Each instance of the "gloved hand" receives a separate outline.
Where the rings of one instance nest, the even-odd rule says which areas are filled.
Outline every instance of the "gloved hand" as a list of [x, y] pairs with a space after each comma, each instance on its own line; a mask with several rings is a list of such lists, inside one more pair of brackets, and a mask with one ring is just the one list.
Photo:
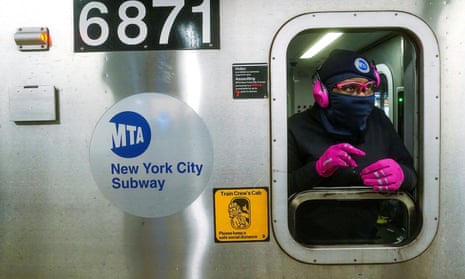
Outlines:
[[395, 161], [389, 158], [387, 159], [380, 160], [368, 166], [361, 171], [361, 177], [363, 181], [364, 185], [373, 187], [375, 191], [379, 190], [392, 191], [399, 189], [401, 185], [404, 180], [404, 174], [402, 169], [399, 164]]
[[353, 160], [352, 156], [365, 156], [365, 152], [347, 143], [343, 143], [339, 144], [333, 145], [327, 149], [317, 161], [315, 167], [318, 174], [323, 177], [328, 177], [332, 175], [338, 168], [343, 167], [356, 167], [357, 163]]

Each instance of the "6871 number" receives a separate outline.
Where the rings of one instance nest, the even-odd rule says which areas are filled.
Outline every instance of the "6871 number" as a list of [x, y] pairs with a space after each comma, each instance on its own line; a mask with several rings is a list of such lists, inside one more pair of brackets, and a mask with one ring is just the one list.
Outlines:
[[184, 49], [207, 48], [218, 48], [219, 42], [218, 0], [204, 0], [199, 3], [191, 3], [196, 1], [184, 0], [140, 0], [118, 1], [91, 1], [87, 2], [75, 0], [75, 32], [79, 34], [75, 38], [75, 51], [97, 51], [151, 49]]

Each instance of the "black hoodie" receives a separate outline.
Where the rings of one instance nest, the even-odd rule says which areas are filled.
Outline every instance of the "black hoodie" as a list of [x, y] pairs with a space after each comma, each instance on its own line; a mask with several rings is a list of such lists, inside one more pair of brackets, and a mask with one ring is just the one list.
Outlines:
[[[358, 138], [331, 135], [323, 127], [320, 120], [320, 107], [315, 105], [309, 109], [293, 116], [288, 119], [288, 191], [289, 195], [318, 186], [363, 186], [360, 175], [360, 171], [367, 166], [379, 160], [389, 158], [395, 160], [401, 167], [404, 173], [404, 181], [400, 189], [408, 192], [416, 188], [417, 178], [413, 165], [413, 160], [394, 128], [392, 124], [383, 111], [375, 107], [369, 116], [365, 133]], [[346, 142], [364, 151], [366, 155], [362, 157], [352, 157], [359, 165], [355, 168], [339, 168], [332, 176], [325, 178], [319, 176], [315, 169], [316, 162], [330, 145]]]

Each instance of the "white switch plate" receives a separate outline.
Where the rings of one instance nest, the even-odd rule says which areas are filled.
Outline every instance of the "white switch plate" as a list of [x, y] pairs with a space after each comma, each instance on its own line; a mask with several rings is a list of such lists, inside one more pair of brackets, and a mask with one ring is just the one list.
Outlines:
[[46, 86], [23, 86], [12, 89], [9, 96], [10, 110], [10, 121], [53, 121], [57, 120], [56, 109], [56, 103], [55, 90], [54, 86], [44, 85]]

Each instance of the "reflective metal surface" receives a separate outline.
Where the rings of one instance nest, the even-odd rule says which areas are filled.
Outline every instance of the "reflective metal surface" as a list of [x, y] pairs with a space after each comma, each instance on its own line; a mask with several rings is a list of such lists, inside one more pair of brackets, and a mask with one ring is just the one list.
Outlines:
[[[321, 0], [284, 2], [280, 1], [220, 1], [220, 50], [158, 51], [95, 53], [73, 53], [73, 6], [71, 1], [3, 1], [0, 15], [0, 278], [279, 278], [462, 278], [465, 273], [463, 265], [465, 230], [464, 146], [463, 107], [465, 96], [462, 92], [465, 20], [462, 14], [465, 7], [465, 2], [460, 0], [434, 1], [406, 0], [383, 1], [365, 1]], [[285, 22], [302, 13], [349, 10], [396, 10], [416, 15], [432, 28], [439, 42], [441, 71], [441, 131], [439, 231], [432, 245], [423, 253], [410, 261], [393, 264], [322, 266], [298, 262], [282, 250], [273, 235], [268, 242], [214, 243], [214, 234], [212, 189], [222, 187], [272, 187], [270, 163], [270, 100], [232, 100], [231, 67], [233, 63], [269, 63], [269, 54], [274, 36]], [[93, 178], [89, 161], [89, 147], [93, 129], [106, 110], [122, 98], [142, 92], [160, 92], [177, 98], [191, 106], [205, 122], [213, 141], [213, 166], [211, 178], [199, 198], [181, 212], [165, 218], [141, 218], [124, 213], [109, 202], [99, 190]], [[49, 85], [57, 88], [59, 113], [57, 122], [20, 124], [10, 121], [9, 92], [19, 85]], [[19, 52], [14, 41], [16, 29], [24, 26], [45, 26], [49, 28], [52, 44], [48, 52]]]

